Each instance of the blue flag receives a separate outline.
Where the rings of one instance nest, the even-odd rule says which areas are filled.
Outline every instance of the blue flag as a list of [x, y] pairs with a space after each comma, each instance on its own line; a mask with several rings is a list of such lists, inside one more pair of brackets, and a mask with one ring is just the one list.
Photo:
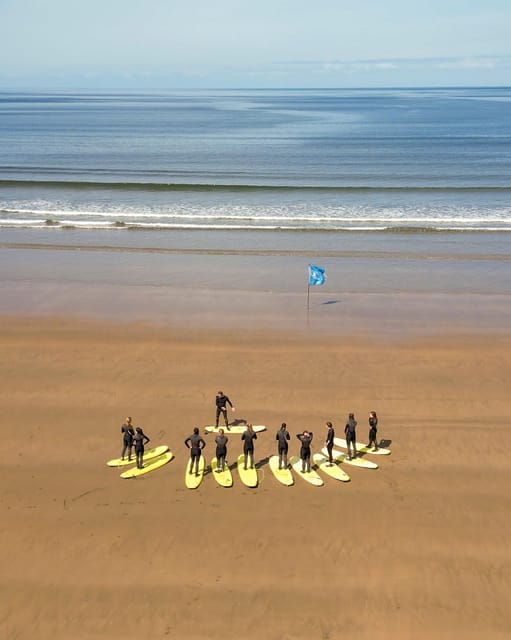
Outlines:
[[326, 279], [325, 268], [311, 264], [309, 266], [309, 286], [316, 286], [325, 284]]

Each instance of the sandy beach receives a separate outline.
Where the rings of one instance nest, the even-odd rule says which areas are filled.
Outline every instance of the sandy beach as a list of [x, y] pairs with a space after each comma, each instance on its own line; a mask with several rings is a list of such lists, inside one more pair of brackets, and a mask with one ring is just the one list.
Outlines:
[[[66, 315], [39, 317], [5, 313], [1, 320], [0, 394], [4, 417], [1, 547], [0, 637], [12, 640], [28, 638], [85, 640], [147, 638], [394, 639], [508, 638], [511, 627], [509, 570], [510, 494], [508, 385], [511, 374], [511, 335], [505, 333], [446, 331], [431, 335], [319, 335], [240, 327], [228, 331], [79, 319]], [[392, 456], [378, 457], [379, 470], [346, 468], [352, 480], [344, 484], [325, 477], [325, 486], [315, 489], [297, 476], [293, 487], [280, 486], [265, 461], [275, 450], [275, 430], [286, 420], [293, 435], [291, 453], [299, 452], [294, 434], [307, 427], [315, 432], [314, 451], [320, 450], [327, 420], [332, 420], [340, 436], [349, 410], [356, 412], [361, 440], [367, 437], [367, 412], [373, 408], [380, 415], [379, 437], [391, 443]], [[188, 456], [183, 442], [195, 425], [204, 426], [214, 420], [214, 395], [221, 387], [237, 407], [234, 417], [269, 427], [257, 440], [259, 487], [246, 489], [234, 471], [234, 487], [222, 490], [209, 473], [197, 491], [186, 490], [183, 477]], [[168, 444], [176, 458], [163, 469], [136, 480], [123, 480], [105, 461], [120, 454], [120, 425], [129, 413], [151, 438], [151, 445]], [[239, 437], [231, 436], [229, 461], [233, 463], [240, 449]], [[214, 455], [212, 436], [205, 436], [207, 459]]]

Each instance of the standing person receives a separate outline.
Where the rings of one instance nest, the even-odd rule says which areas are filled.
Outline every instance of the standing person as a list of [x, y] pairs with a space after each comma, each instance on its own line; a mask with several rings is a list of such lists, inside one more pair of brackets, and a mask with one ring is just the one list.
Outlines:
[[235, 409], [230, 399], [222, 391], [218, 391], [215, 401], [216, 403], [216, 428], [218, 428], [220, 415], [222, 414], [224, 419], [226, 428], [229, 429], [227, 413], [227, 404], [229, 405], [234, 413]]
[[254, 468], [254, 440], [257, 439], [257, 434], [254, 432], [252, 424], [247, 424], [247, 428], [242, 435], [242, 441], [244, 441], [243, 451], [244, 453], [244, 468], [246, 471], [247, 467], [248, 458], [250, 458], [250, 468]]
[[128, 460], [131, 461], [132, 457], [132, 451], [135, 431], [132, 425], [132, 418], [128, 416], [125, 420], [121, 427], [121, 431], [123, 439], [123, 446], [121, 456], [121, 460], [124, 460], [125, 454], [127, 450], [128, 453]]
[[279, 469], [286, 468], [288, 467], [288, 462], [287, 458], [288, 450], [288, 442], [290, 439], [290, 435], [287, 429], [287, 423], [282, 423], [281, 427], [278, 431], [276, 435], [276, 439], [278, 443]]
[[302, 461], [302, 473], [310, 473], [311, 446], [311, 444], [313, 437], [313, 432], [306, 430], [301, 434], [297, 434], [297, 438], [300, 440], [301, 444], [300, 457]]
[[333, 457], [332, 452], [334, 445], [335, 430], [334, 429], [332, 423], [328, 421], [326, 424], [327, 430], [328, 428], [325, 444], [328, 454], [329, 466], [333, 466]]
[[194, 466], [195, 464], [195, 475], [198, 476], [199, 462], [200, 458], [202, 449], [206, 446], [206, 443], [199, 433], [199, 428], [195, 427], [192, 435], [191, 435], [183, 442], [190, 450], [190, 463], [189, 474], [192, 474]]
[[369, 420], [368, 418], [369, 426], [369, 441], [368, 448], [373, 445], [373, 451], [378, 451], [377, 438], [377, 431], [378, 419], [375, 411], [371, 411], [369, 414]]
[[[348, 420], [345, 427], [345, 431], [347, 446], [347, 457], [350, 461], [352, 458], [356, 458], [357, 453], [356, 448], [356, 430], [357, 422], [355, 418], [354, 413], [349, 413]], [[352, 447], [353, 453], [350, 452]]]
[[227, 451], [227, 446], [228, 438], [224, 435], [224, 431], [221, 427], [219, 430], [219, 435], [215, 438], [216, 448], [217, 467], [216, 472], [223, 472], [225, 467]]
[[149, 437], [144, 433], [141, 427], [136, 427], [136, 432], [133, 439], [134, 441], [135, 451], [137, 463], [137, 468], [143, 468], [143, 457], [145, 449], [145, 445], [150, 441]]

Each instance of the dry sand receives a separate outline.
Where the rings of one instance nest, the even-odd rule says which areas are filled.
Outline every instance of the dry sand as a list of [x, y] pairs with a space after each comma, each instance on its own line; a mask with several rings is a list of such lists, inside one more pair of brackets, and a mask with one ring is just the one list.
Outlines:
[[[362, 338], [287, 336], [274, 332], [218, 333], [47, 318], [43, 320], [4, 317], [0, 322], [0, 394], [4, 420], [2, 453], [0, 637], [9, 640], [123, 640], [139, 638], [308, 639], [494, 639], [511, 637], [510, 491], [509, 382], [511, 375], [511, 337], [472, 336], [366, 340]], [[209, 474], [196, 492], [183, 487], [187, 456], [183, 441], [195, 425], [209, 424], [214, 417], [214, 395], [220, 387], [232, 397], [238, 418], [269, 426], [255, 443], [259, 461], [274, 453], [276, 428], [285, 420], [293, 434], [307, 427], [315, 431], [315, 450], [319, 450], [328, 419], [341, 433], [348, 410], [357, 413], [362, 439], [367, 435], [367, 412], [374, 408], [380, 416], [379, 437], [391, 441], [392, 456], [378, 458], [378, 471], [347, 467], [352, 482], [344, 484], [325, 478], [325, 487], [315, 488], [298, 478], [290, 489], [277, 484], [266, 463], [259, 469], [259, 488], [245, 489], [236, 474], [233, 489], [221, 489]], [[168, 444], [177, 456], [168, 466], [139, 480], [122, 480], [104, 461], [120, 454], [120, 426], [127, 413], [150, 435], [152, 444]], [[230, 437], [231, 463], [239, 450], [238, 438]], [[212, 436], [207, 436], [207, 457], [213, 456]], [[291, 452], [298, 452], [298, 440], [292, 441]]]

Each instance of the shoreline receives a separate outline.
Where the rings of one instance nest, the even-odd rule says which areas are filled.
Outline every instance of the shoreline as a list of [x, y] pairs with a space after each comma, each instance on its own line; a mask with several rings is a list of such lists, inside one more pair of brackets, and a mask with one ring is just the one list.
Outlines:
[[[474, 234], [460, 242], [444, 233], [434, 239], [412, 234], [406, 237], [395, 234], [377, 239], [365, 233], [339, 239], [333, 234], [272, 234], [223, 232], [159, 234], [150, 233], [120, 234], [113, 232], [57, 234], [50, 232], [33, 235], [19, 231], [3, 235], [0, 244], [0, 314], [52, 317], [66, 316], [170, 326], [235, 330], [239, 328], [297, 332], [305, 335], [316, 332], [332, 335], [377, 335], [388, 336], [434, 334], [446, 332], [481, 333], [505, 333], [511, 324], [511, 279], [509, 275], [507, 243], [499, 234]], [[307, 271], [310, 262], [324, 266], [328, 278], [325, 286], [310, 288], [310, 307], [307, 311]]]
[[[368, 259], [389, 259], [414, 260], [432, 259], [450, 261], [463, 260], [486, 261], [511, 261], [511, 256], [506, 253], [459, 253], [453, 254], [425, 252], [418, 252], [354, 250], [320, 250], [264, 248], [215, 248], [130, 246], [109, 244], [80, 244], [13, 242], [4, 243], [0, 240], [0, 248], [12, 250], [53, 251], [78, 251], [146, 254], [191, 255], [202, 256], [239, 256], [246, 255], [262, 257], [305, 257], [338, 258], [351, 259], [355, 258]], [[494, 232], [478, 231], [475, 235]], [[234, 234], [240, 230], [231, 230]], [[248, 234], [252, 230], [247, 229]]]

